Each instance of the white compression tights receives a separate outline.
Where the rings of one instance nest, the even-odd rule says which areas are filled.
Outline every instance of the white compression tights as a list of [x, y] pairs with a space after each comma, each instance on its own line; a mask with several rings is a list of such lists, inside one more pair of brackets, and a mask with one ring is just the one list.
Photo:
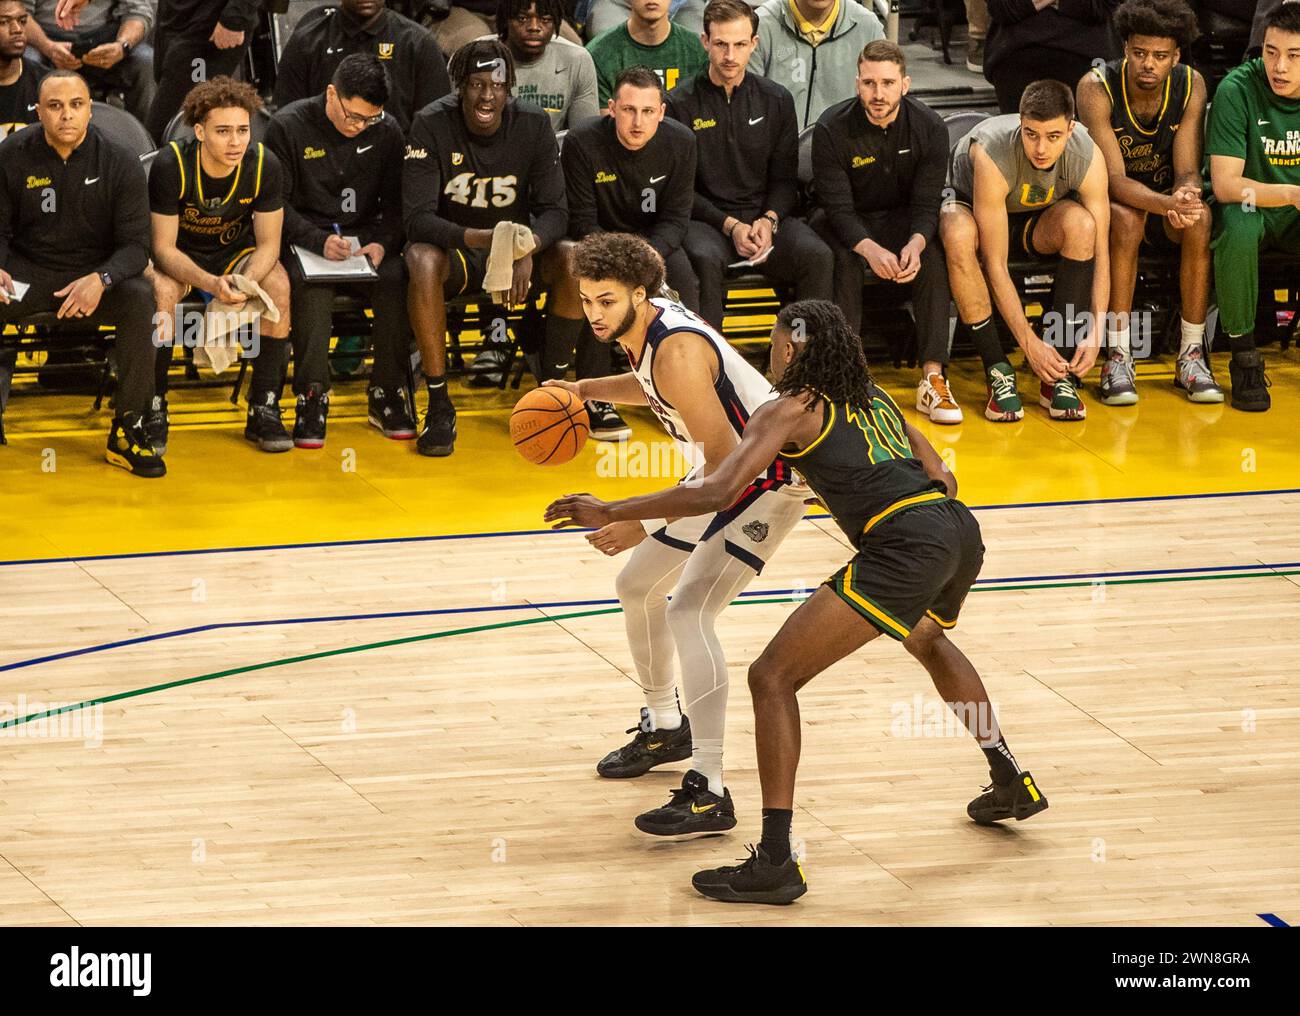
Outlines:
[[638, 544], [616, 581], [617, 594], [623, 609], [629, 644], [653, 722], [660, 726], [667, 717], [669, 726], [677, 711], [673, 662], [674, 648], [681, 664], [681, 706], [690, 720], [694, 754], [693, 767], [707, 777], [714, 792], [721, 793], [723, 743], [728, 692], [728, 675], [725, 657], [715, 630], [715, 618], [756, 577], [754, 569], [726, 552], [721, 533], [688, 553], [650, 537]]

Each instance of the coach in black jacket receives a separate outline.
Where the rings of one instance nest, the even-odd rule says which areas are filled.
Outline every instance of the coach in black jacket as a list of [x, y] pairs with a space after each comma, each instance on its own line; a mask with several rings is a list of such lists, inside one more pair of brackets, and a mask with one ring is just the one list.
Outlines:
[[384, 109], [390, 93], [384, 67], [374, 54], [353, 54], [340, 62], [323, 94], [291, 103], [273, 117], [265, 140], [285, 170], [283, 256], [291, 285], [291, 338], [295, 360], [294, 383], [301, 434], [294, 433], [298, 447], [318, 447], [323, 444], [330, 380], [327, 356], [336, 284], [307, 282], [293, 245], [331, 260], [342, 260], [352, 253], [343, 236], [353, 236], [378, 269], [378, 281], [344, 284], [365, 290], [374, 308], [374, 367], [369, 390], [369, 420], [389, 438], [408, 439], [415, 437], [405, 383], [411, 335], [406, 306], [407, 277], [402, 259], [401, 174], [405, 135]]
[[830, 250], [807, 224], [790, 216], [797, 202], [798, 127], [792, 95], [781, 85], [745, 70], [757, 40], [758, 14], [742, 0], [714, 0], [705, 10], [705, 42], [710, 64], [696, 76], [681, 83], [668, 94], [668, 114], [694, 131], [697, 147], [696, 195], [685, 247], [700, 286], [700, 316], [719, 329], [723, 322], [726, 265], [770, 253], [755, 269], [773, 280], [793, 284], [797, 299], [830, 299], [834, 261]]
[[390, 92], [386, 110], [406, 131], [417, 111], [451, 91], [444, 58], [430, 33], [420, 25], [385, 7], [384, 0], [342, 0], [341, 5], [314, 8], [302, 18], [287, 42], [279, 63], [273, 101], [278, 108], [302, 98], [318, 96], [332, 79], [333, 71], [347, 55], [363, 53], [374, 55], [388, 72]]
[[[0, 158], [0, 326], [42, 312], [56, 312], [60, 318], [93, 328], [104, 322], [115, 325], [119, 387], [115, 397], [116, 411], [107, 446], [107, 460], [140, 476], [155, 477], [165, 474], [163, 460], [148, 447], [142, 419], [153, 395], [152, 288], [142, 275], [149, 261], [149, 211], [146, 178], [137, 157], [102, 136], [90, 123], [91, 101], [86, 83], [76, 72], [55, 70], [44, 76], [39, 95], [39, 123], [30, 125], [6, 140]], [[31, 286], [19, 301], [15, 281]], [[14, 350], [4, 353], [7, 368], [14, 365]]]
[[[942, 373], [948, 359], [949, 292], [946, 265], [936, 231], [948, 159], [948, 134], [940, 115], [906, 93], [909, 83], [902, 49], [885, 39], [866, 45], [858, 64], [857, 95], [824, 110], [813, 131], [813, 160], [816, 201], [822, 211], [813, 222], [835, 252], [835, 300], [855, 329], [860, 327], [864, 279], [911, 285], [923, 379], [918, 404], [934, 390], [943, 401], [946, 391]], [[958, 422], [947, 418], [957, 405], [944, 405], [936, 422]]]

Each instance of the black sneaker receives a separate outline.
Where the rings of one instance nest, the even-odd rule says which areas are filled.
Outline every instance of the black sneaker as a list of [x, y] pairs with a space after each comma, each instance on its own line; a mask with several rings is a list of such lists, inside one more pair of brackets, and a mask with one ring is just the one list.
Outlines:
[[640, 831], [653, 835], [682, 838], [723, 834], [737, 825], [733, 802], [727, 789], [721, 797], [709, 791], [707, 778], [698, 771], [690, 770], [684, 776], [681, 787], [672, 790], [670, 803], [636, 817], [635, 824]]
[[244, 435], [246, 439], [257, 444], [260, 450], [267, 452], [284, 452], [293, 448], [294, 442], [282, 424], [278, 397], [274, 391], [267, 391], [261, 398], [260, 403], [250, 402], [247, 414]]
[[984, 793], [969, 803], [967, 809], [969, 817], [978, 824], [987, 825], [1010, 818], [1020, 821], [1048, 808], [1048, 801], [1038, 788], [1029, 772], [1022, 771], [1005, 784], [998, 783], [990, 772], [991, 784], [984, 788]]
[[611, 403], [588, 401], [585, 405], [590, 424], [590, 436], [596, 440], [609, 441], [623, 440], [631, 436], [631, 430]]
[[760, 845], [748, 847], [750, 853], [749, 858], [739, 865], [727, 866], [697, 872], [692, 879], [693, 887], [704, 896], [720, 901], [736, 903], [789, 904], [807, 892], [807, 884], [800, 864], [792, 855], [779, 864], [774, 863]]
[[150, 444], [147, 437], [142, 414], [126, 413], [114, 419], [107, 442], [106, 459], [109, 463], [122, 467], [138, 477], [157, 478], [165, 475], [166, 469], [162, 456]]
[[147, 442], [159, 456], [165, 455], [169, 436], [169, 419], [166, 397], [154, 395], [149, 408], [144, 415], [143, 423], [145, 428]]
[[490, 342], [484, 344], [480, 351], [475, 357], [468, 369], [470, 374], [499, 374], [508, 368], [511, 350], [509, 346], [501, 343]]
[[1264, 361], [1256, 350], [1231, 354], [1229, 365], [1231, 388], [1231, 405], [1236, 409], [1249, 412], [1260, 412], [1268, 410], [1271, 405], [1271, 398], [1268, 392], [1271, 383], [1264, 371]]
[[313, 386], [307, 393], [297, 397], [295, 423], [293, 433], [293, 443], [295, 447], [307, 449], [321, 449], [325, 442], [329, 404], [329, 392], [318, 392]]
[[619, 779], [640, 777], [658, 765], [690, 759], [692, 755], [692, 742], [689, 720], [683, 715], [681, 726], [676, 730], [647, 729], [649, 722], [649, 709], [642, 707], [640, 723], [625, 732], [637, 734], [630, 743], [606, 755], [597, 765], [597, 774], [605, 778]]
[[425, 415], [417, 441], [417, 450], [421, 455], [439, 457], [452, 455], [457, 430], [455, 409], [451, 402], [447, 400], [437, 404], [431, 403]]
[[416, 438], [416, 425], [411, 413], [407, 390], [402, 386], [390, 389], [371, 387], [368, 392], [368, 422], [382, 432], [385, 437], [396, 440], [410, 440]]

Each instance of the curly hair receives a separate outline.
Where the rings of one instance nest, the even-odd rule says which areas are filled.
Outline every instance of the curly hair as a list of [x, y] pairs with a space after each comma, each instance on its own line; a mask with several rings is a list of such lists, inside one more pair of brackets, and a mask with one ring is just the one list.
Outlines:
[[1183, 0], [1128, 0], [1114, 13], [1114, 25], [1124, 43], [1136, 35], [1160, 38], [1173, 38], [1178, 49], [1185, 50], [1200, 36], [1196, 15]]
[[485, 69], [493, 60], [497, 63], [492, 69], [494, 80], [503, 80], [498, 75], [504, 73], [504, 80], [507, 88], [513, 91], [516, 81], [513, 56], [505, 43], [495, 38], [480, 38], [465, 44], [455, 51], [448, 62], [447, 70], [453, 89], [462, 93], [471, 75]]
[[[835, 403], [863, 407], [871, 406], [870, 386], [873, 382], [860, 339], [836, 304], [825, 300], [809, 299], [789, 303], [777, 314], [777, 326], [792, 333], [798, 351], [782, 377], [773, 386], [780, 395], [799, 395], [822, 396]], [[810, 405], [816, 401], [810, 397]]]
[[593, 280], [612, 280], [633, 289], [641, 285], [650, 297], [658, 294], [664, 282], [665, 270], [663, 259], [646, 240], [633, 234], [608, 232], [591, 234], [577, 243], [573, 258], [574, 274], [580, 279]]
[[498, 39], [505, 43], [508, 36], [509, 21], [535, 7], [539, 16], [549, 16], [553, 22], [554, 34], [558, 35], [564, 20], [564, 9], [560, 0], [499, 0], [497, 8], [495, 21]]
[[182, 107], [183, 121], [190, 126], [201, 124], [213, 110], [221, 108], [241, 108], [246, 110], [251, 118], [263, 105], [262, 99], [252, 84], [237, 81], [227, 76], [219, 76], [198, 84], [186, 95]]

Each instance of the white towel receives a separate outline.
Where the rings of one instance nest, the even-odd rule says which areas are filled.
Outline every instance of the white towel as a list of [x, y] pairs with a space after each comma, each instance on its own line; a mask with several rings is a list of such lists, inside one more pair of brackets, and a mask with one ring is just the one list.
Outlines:
[[506, 221], [501, 221], [494, 226], [492, 242], [485, 271], [483, 288], [497, 304], [507, 305], [513, 279], [514, 262], [534, 251], [535, 246], [531, 229], [527, 226], [519, 225]]
[[248, 299], [241, 305], [226, 304], [214, 297], [209, 303], [205, 313], [203, 346], [195, 349], [195, 366], [208, 366], [218, 374], [238, 358], [239, 347], [233, 338], [242, 326], [253, 324], [260, 316], [275, 324], [280, 320], [280, 312], [273, 301], [257, 282], [241, 274], [228, 276], [237, 290], [248, 295]]

